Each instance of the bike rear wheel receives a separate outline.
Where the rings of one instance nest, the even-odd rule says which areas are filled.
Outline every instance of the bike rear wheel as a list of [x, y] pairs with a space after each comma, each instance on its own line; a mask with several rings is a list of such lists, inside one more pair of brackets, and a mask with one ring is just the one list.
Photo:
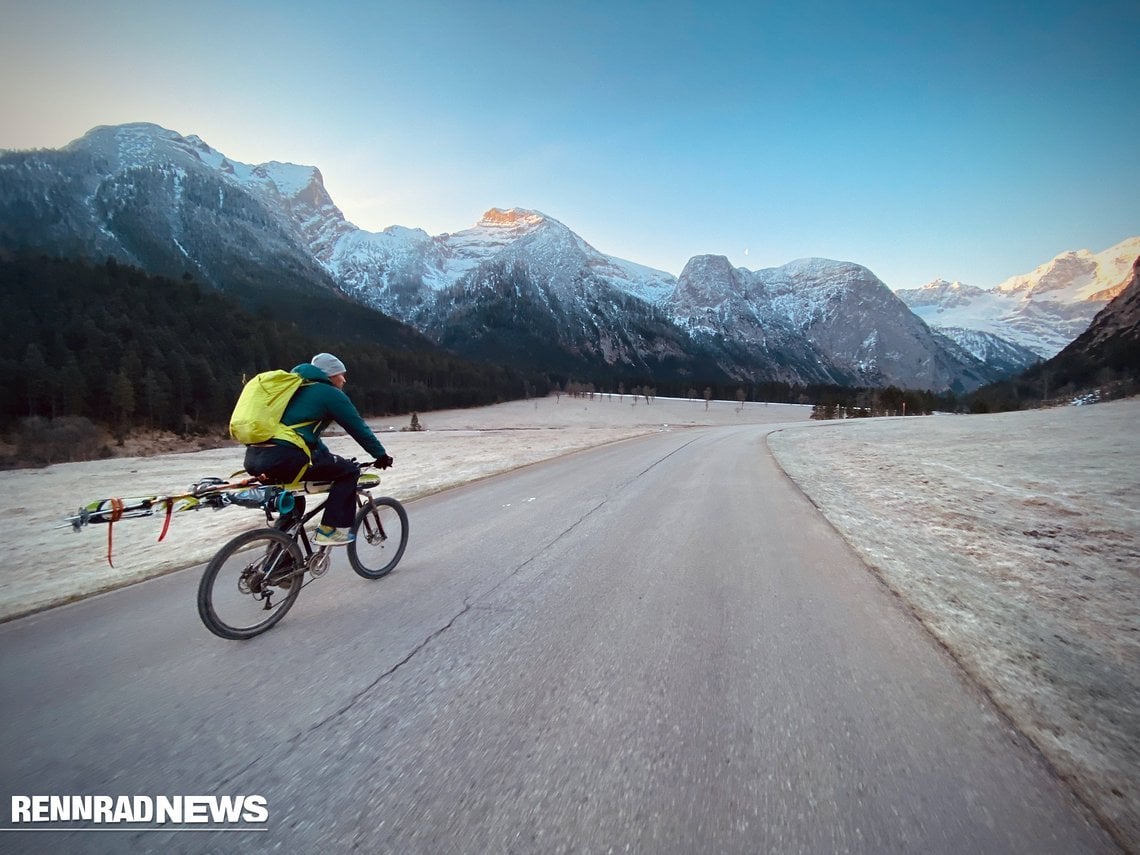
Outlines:
[[405, 551], [408, 539], [408, 518], [406, 510], [398, 500], [388, 497], [374, 498], [357, 513], [352, 530], [355, 538], [347, 547], [349, 562], [357, 574], [367, 579], [378, 579], [388, 574], [397, 565]]
[[260, 529], [241, 534], [225, 545], [209, 563], [200, 582], [198, 594], [199, 615], [207, 628], [218, 637], [236, 640], [252, 638], [274, 626], [293, 605], [299, 595], [302, 585], [305, 562], [300, 550], [291, 537], [275, 529]]

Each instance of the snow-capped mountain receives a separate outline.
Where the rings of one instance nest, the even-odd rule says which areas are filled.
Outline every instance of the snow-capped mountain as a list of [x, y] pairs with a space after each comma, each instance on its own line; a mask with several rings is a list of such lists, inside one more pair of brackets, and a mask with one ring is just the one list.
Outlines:
[[1084, 357], [1085, 364], [1127, 372], [1133, 379], [1140, 378], [1140, 256], [1137, 256], [1132, 268], [1131, 275], [1120, 292], [1096, 316], [1086, 331], [1062, 351], [1061, 356], [1069, 358]]
[[331, 275], [356, 299], [412, 324], [446, 346], [480, 358], [538, 362], [567, 373], [583, 363], [653, 372], [664, 367], [682, 374], [708, 369], [682, 332], [674, 328], [649, 299], [672, 290], [675, 281], [672, 275], [601, 254], [563, 224], [535, 210], [492, 208], [471, 229], [432, 237], [421, 230], [393, 227], [379, 233], [351, 232], [340, 237], [325, 263]]
[[676, 320], [696, 335], [748, 343], [753, 350], [778, 356], [778, 363], [791, 366], [814, 381], [834, 384], [965, 390], [981, 385], [993, 376], [987, 367], [944, 337], [932, 332], [869, 270], [857, 264], [820, 259], [802, 259], [780, 267], [754, 271], [730, 267], [726, 258], [705, 256], [690, 260], [668, 304]]
[[[912, 310], [930, 325], [956, 337], [958, 329], [989, 333], [1025, 348], [1042, 358], [1053, 356], [1083, 332], [1097, 312], [1122, 290], [1130, 275], [1132, 263], [1140, 253], [1140, 237], [1133, 237], [1097, 254], [1084, 250], [1063, 253], [1029, 273], [1013, 277], [989, 290], [938, 279], [921, 288], [900, 290], [896, 293]], [[959, 343], [969, 347], [960, 337]]]
[[950, 339], [963, 350], [1003, 375], [1012, 376], [1041, 361], [1042, 357], [1028, 348], [1000, 336], [980, 330], [955, 327], [931, 326], [932, 329]]
[[652, 303], [671, 290], [676, 279], [669, 274], [600, 253], [557, 220], [539, 212], [521, 209], [503, 210], [492, 207], [473, 228], [430, 238], [425, 232], [396, 226], [376, 234], [358, 230], [341, 236], [330, 256], [321, 259], [332, 273], [362, 300], [386, 311], [401, 311], [408, 280], [419, 280], [429, 293], [448, 290], [489, 262], [511, 264], [522, 259], [535, 268], [547, 268], [552, 276], [548, 286], [564, 297], [576, 278], [592, 276], [611, 282], [622, 291]]
[[1140, 256], [1138, 256], [1123, 290], [1100, 311], [1086, 330], [1057, 355], [1025, 373], [1021, 379], [1040, 383], [1043, 393], [1063, 397], [1095, 390], [1095, 398], [1134, 394], [1140, 379]]
[[[934, 335], [869, 271], [856, 265], [819, 259], [805, 260], [767, 271], [733, 270], [722, 256], [695, 256], [679, 278], [602, 254], [557, 220], [535, 211], [491, 209], [473, 229], [424, 241], [427, 235], [416, 235], [417, 247], [395, 254], [393, 235], [383, 234], [385, 253], [368, 252], [373, 273], [352, 279], [359, 298], [400, 316], [448, 346], [483, 357], [533, 357], [556, 344], [562, 352], [608, 365], [650, 369], [665, 362], [686, 375], [711, 362], [735, 380], [881, 385], [961, 390], [975, 387], [997, 376], [943, 337]], [[400, 290], [392, 289], [393, 259], [415, 259], [419, 253], [419, 268], [400, 267]], [[354, 275], [364, 270], [358, 254], [352, 257]], [[349, 277], [334, 265], [332, 275], [344, 283]]]
[[272, 162], [254, 166], [233, 161], [201, 141], [147, 123], [97, 128], [60, 151], [0, 153], [0, 249], [27, 247], [99, 261], [111, 257], [169, 277], [188, 275], [222, 289], [272, 300], [314, 293], [343, 295], [415, 327], [443, 345], [470, 356], [519, 361], [570, 376], [663, 376], [715, 380], [859, 383], [941, 389], [970, 389], [999, 375], [943, 336], [932, 334], [869, 270], [850, 263], [811, 259], [764, 271], [732, 270], [724, 258], [694, 257], [680, 278], [599, 252], [562, 223], [537, 211], [490, 209], [472, 229], [437, 236], [397, 226], [372, 234], [350, 224], [327, 193], [317, 168]]
[[306, 187], [321, 180], [315, 169], [277, 163], [254, 167], [230, 161], [196, 137], [184, 137], [150, 124], [99, 127], [61, 150], [5, 154], [0, 160], [0, 216], [5, 246], [31, 246], [97, 260], [111, 257], [175, 279], [186, 274], [239, 293], [258, 286], [269, 271], [283, 290], [309, 292], [336, 286], [315, 258], [290, 207], [306, 197]]
[[748, 359], [765, 364], [770, 375], [761, 378], [785, 382], [850, 383], [854, 377], [822, 355], [795, 326], [791, 319], [773, 310], [762, 287], [750, 271], [732, 267], [725, 256], [702, 255], [689, 260], [671, 293], [662, 296], [659, 301], [676, 324], [688, 332], [692, 339], [710, 349], [730, 374], [738, 364], [747, 364]]
[[685, 375], [701, 372], [703, 357], [644, 295], [672, 288], [673, 276], [601, 254], [559, 221], [535, 211], [490, 209], [474, 228], [443, 237], [448, 259], [441, 277], [428, 284], [435, 289], [435, 301], [408, 320], [448, 346], [487, 356], [515, 353], [530, 358], [546, 353], [553, 364], [584, 360], [593, 364], [654, 372], [662, 368]]

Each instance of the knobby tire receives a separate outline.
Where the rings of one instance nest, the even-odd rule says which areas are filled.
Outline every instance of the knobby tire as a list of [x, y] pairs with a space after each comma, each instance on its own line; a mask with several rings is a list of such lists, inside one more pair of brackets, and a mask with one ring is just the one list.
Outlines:
[[[201, 620], [210, 631], [221, 638], [236, 640], [249, 639], [266, 631], [280, 621], [296, 601], [302, 586], [305, 560], [299, 548], [292, 538], [280, 531], [266, 528], [243, 533], [229, 541], [208, 564], [199, 585], [198, 609]], [[272, 608], [265, 610], [267, 595]], [[281, 586], [286, 578], [288, 587]]]

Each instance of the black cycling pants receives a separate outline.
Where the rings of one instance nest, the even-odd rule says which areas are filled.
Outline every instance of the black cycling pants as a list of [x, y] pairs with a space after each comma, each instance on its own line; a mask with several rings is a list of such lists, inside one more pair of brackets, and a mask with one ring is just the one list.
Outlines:
[[[355, 493], [361, 467], [356, 462], [333, 454], [326, 449], [320, 448], [313, 452], [312, 463], [303, 475], [305, 481], [332, 481], [321, 521], [323, 525], [341, 528], [351, 527], [356, 511]], [[244, 467], [247, 473], [272, 483], [292, 483], [308, 460], [304, 452], [292, 445], [248, 446], [245, 454]]]

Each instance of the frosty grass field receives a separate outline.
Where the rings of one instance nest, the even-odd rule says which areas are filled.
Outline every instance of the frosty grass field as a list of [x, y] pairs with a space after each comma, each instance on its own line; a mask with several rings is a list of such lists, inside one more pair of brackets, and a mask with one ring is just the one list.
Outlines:
[[[1140, 400], [998, 415], [808, 422], [808, 407], [658, 399], [651, 402], [616, 396], [521, 401], [482, 409], [421, 414], [424, 433], [399, 432], [409, 418], [372, 421], [397, 463], [384, 477], [382, 491], [404, 501], [561, 454], [652, 432], [706, 425], [772, 425], [769, 446], [783, 467], [884, 583], [892, 589], [1121, 841], [1140, 841], [1140, 477]], [[258, 512], [235, 508], [178, 515], [164, 543], [156, 543], [159, 519], [122, 521], [114, 528], [114, 569], [106, 562], [106, 526], [92, 526], [77, 535], [58, 525], [84, 501], [181, 491], [205, 475], [227, 476], [241, 466], [240, 448], [69, 464], [1, 473], [0, 518], [22, 532], [0, 577], [0, 619], [5, 619], [207, 560], [228, 536], [258, 524]], [[349, 456], [359, 453], [351, 439], [333, 436], [329, 446]]]

